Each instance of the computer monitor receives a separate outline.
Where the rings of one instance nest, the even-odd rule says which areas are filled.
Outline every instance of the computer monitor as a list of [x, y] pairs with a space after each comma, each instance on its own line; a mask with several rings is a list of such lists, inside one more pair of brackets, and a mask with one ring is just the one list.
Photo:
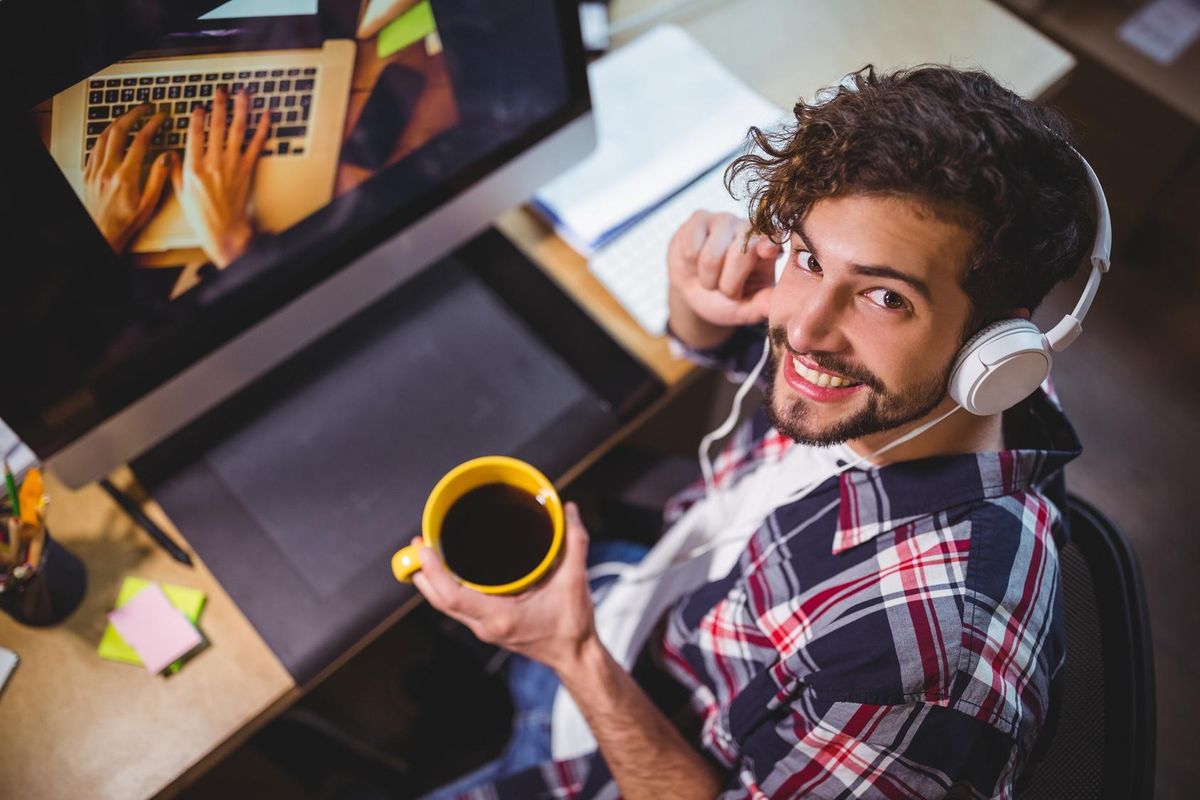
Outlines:
[[0, 246], [5, 264], [1, 297], [6, 345], [0, 388], [0, 415], [68, 485], [81, 485], [136, 457], [426, 268], [595, 146], [575, 3], [546, 0], [176, 0], [3, 0], [0, 4]]

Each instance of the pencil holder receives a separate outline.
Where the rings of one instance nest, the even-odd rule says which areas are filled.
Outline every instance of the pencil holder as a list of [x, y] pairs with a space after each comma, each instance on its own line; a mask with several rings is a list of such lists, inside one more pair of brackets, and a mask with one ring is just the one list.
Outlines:
[[[19, 563], [7, 565], [0, 569], [0, 608], [19, 623], [34, 627], [44, 627], [60, 622], [75, 610], [81, 602], [87, 588], [87, 572], [82, 561], [50, 536], [42, 520], [37, 527], [24, 529], [24, 536], [39, 543], [39, 551], [31, 563], [23, 559]], [[0, 522], [8, 531], [11, 509], [7, 503], [0, 503]]]

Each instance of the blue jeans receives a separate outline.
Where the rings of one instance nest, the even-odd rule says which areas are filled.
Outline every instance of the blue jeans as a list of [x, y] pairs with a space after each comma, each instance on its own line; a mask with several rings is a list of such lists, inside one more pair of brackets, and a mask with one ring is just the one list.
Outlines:
[[[454, 781], [424, 796], [421, 800], [448, 800], [480, 786], [496, 781], [552, 759], [551, 748], [551, 718], [554, 698], [561, 681], [549, 667], [513, 653], [505, 665], [507, 683], [514, 709], [512, 737], [499, 757]], [[608, 585], [616, 579], [616, 574], [606, 571], [605, 566], [638, 563], [648, 550], [640, 544], [620, 541], [596, 541], [591, 543], [588, 554], [589, 584], [594, 600], [599, 601]]]

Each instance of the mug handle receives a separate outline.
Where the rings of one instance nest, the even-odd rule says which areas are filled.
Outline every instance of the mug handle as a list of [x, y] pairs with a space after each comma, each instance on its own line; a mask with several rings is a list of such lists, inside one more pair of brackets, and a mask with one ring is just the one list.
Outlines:
[[394, 576], [399, 581], [405, 583], [411, 582], [412, 575], [422, 568], [419, 552], [419, 546], [409, 545], [397, 551], [392, 557], [391, 564]]

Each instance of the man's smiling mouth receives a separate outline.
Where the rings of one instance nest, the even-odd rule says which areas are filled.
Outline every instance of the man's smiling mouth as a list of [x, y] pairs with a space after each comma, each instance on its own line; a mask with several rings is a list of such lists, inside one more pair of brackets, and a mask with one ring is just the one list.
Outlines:
[[792, 356], [791, 360], [793, 368], [798, 375], [814, 385], [824, 388], [836, 388], [858, 386], [860, 382], [819, 370], [805, 365], [798, 357]]

